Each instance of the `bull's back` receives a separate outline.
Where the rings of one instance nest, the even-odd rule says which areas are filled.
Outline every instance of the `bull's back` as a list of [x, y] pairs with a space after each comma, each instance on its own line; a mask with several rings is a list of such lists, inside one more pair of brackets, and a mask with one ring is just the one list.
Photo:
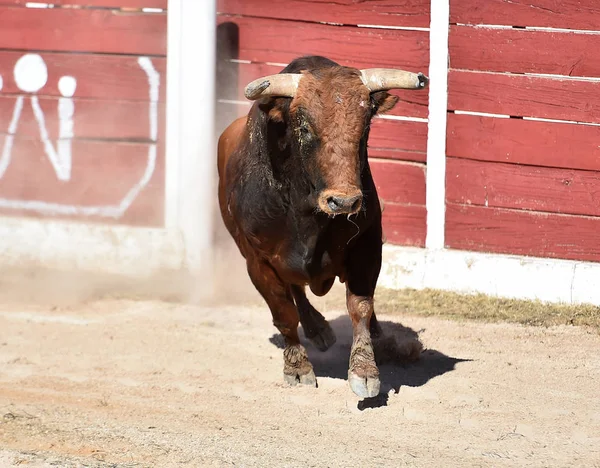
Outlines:
[[228, 230], [240, 248], [238, 236], [238, 231], [235, 226], [235, 223], [227, 207], [228, 203], [228, 190], [230, 190], [227, 185], [227, 170], [228, 164], [234, 154], [240, 155], [235, 152], [243, 138], [247, 120], [246, 115], [236, 120], [225, 129], [219, 138], [217, 150], [217, 164], [219, 180], [218, 189], [219, 208], [225, 225]]
[[[242, 117], [236, 120], [225, 129], [221, 135], [218, 142], [218, 159], [217, 163], [219, 179], [219, 200], [221, 205], [226, 199], [226, 174], [228, 162], [241, 142], [246, 126], [247, 117]], [[223, 206], [221, 208], [223, 212]]]
[[219, 139], [218, 144], [218, 168], [219, 180], [223, 182], [225, 181], [226, 171], [226, 167], [229, 159], [241, 141], [245, 127], [246, 127], [247, 117], [243, 117], [239, 118], [232, 123], [224, 130]]

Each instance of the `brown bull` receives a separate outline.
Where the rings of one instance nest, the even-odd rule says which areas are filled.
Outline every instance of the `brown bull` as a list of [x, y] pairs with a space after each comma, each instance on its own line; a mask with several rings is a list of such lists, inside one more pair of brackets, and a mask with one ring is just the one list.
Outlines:
[[306, 284], [318, 296], [327, 294], [337, 277], [346, 284], [348, 312], [352, 321], [354, 338], [350, 357], [348, 378], [352, 390], [361, 397], [374, 397], [380, 392], [379, 372], [375, 362], [372, 340], [381, 336], [381, 330], [374, 313], [373, 298], [381, 265], [382, 251], [381, 209], [367, 159], [367, 142], [371, 120], [376, 115], [391, 110], [398, 99], [386, 91], [395, 88], [420, 89], [427, 85], [426, 76], [397, 70], [379, 69], [360, 70], [341, 66], [323, 57], [304, 57], [293, 61], [280, 74], [262, 78], [248, 84], [245, 97], [256, 101], [247, 116], [232, 122], [219, 139], [218, 157], [220, 210], [225, 224], [247, 262], [248, 275], [271, 309], [274, 324], [285, 338], [284, 363], [284, 379], [290, 383], [316, 384], [315, 374], [298, 336], [298, 323], [302, 324], [305, 336], [321, 351], [328, 349], [337, 339], [325, 318], [309, 303], [305, 293]]

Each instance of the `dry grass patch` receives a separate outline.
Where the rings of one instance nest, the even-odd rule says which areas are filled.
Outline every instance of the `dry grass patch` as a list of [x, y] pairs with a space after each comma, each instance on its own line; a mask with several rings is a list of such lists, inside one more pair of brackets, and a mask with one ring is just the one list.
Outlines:
[[580, 305], [552, 304], [535, 301], [495, 298], [481, 294], [473, 295], [467, 295], [430, 289], [422, 290], [414, 290], [410, 289], [396, 290], [378, 288], [376, 295], [376, 311], [382, 314], [409, 314], [425, 316], [434, 316], [459, 320], [473, 320], [489, 322], [508, 322], [539, 326], [567, 325], [588, 326], [600, 331], [600, 307], [586, 304]]

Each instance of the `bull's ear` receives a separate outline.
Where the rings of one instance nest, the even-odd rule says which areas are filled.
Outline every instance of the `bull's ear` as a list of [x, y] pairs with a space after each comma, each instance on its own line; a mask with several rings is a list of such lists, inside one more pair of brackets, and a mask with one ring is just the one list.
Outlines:
[[286, 102], [286, 99], [282, 98], [266, 98], [264, 103], [259, 104], [260, 109], [267, 115], [268, 120], [274, 122], [279, 123], [284, 122], [284, 114]]
[[385, 91], [382, 91], [371, 94], [375, 114], [383, 114], [389, 112], [395, 106], [399, 99], [398, 97], [389, 93]]
[[271, 109], [268, 114], [269, 120], [276, 122], [283, 122], [284, 118], [283, 116], [283, 112], [280, 108], [276, 106]]

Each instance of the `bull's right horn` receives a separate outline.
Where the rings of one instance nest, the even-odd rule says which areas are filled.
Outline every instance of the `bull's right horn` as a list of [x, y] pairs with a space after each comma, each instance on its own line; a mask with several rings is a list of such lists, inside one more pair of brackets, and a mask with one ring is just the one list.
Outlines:
[[423, 73], [414, 73], [402, 70], [378, 68], [367, 69], [361, 70], [361, 78], [366, 87], [372, 92], [381, 91], [387, 91], [393, 89], [421, 89], [427, 86], [429, 80]]
[[248, 84], [245, 89], [245, 97], [250, 100], [255, 100], [261, 97], [266, 96], [294, 97], [302, 74], [282, 73], [263, 77], [255, 80]]

